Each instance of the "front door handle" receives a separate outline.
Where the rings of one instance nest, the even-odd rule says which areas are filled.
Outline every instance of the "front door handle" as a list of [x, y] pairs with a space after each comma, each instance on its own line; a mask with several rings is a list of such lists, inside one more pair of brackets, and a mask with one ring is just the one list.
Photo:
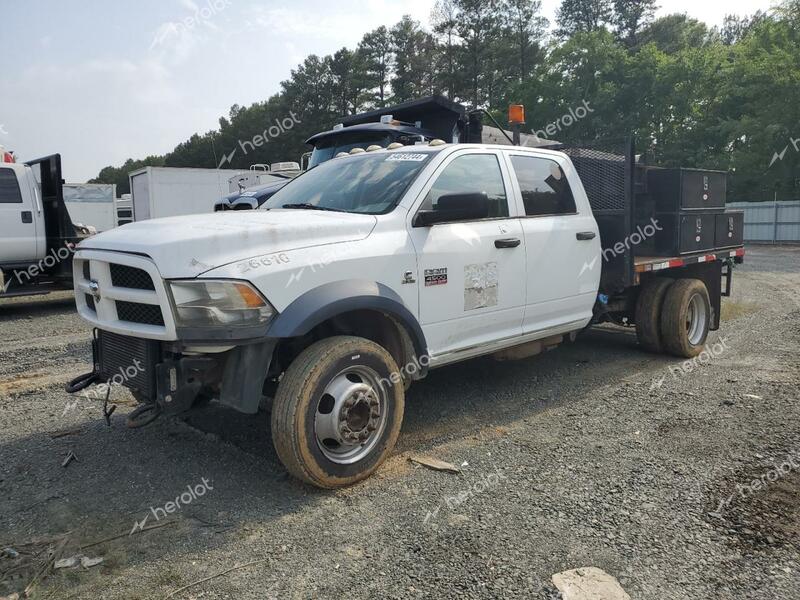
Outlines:
[[521, 240], [517, 238], [506, 238], [504, 239], [499, 239], [495, 240], [494, 244], [496, 248], [500, 249], [507, 248], [516, 248], [521, 244]]
[[23, 223], [27, 224], [32, 223], [33, 219], [32, 218], [32, 212], [30, 211], [21, 211], [21, 217], [22, 223]]
[[576, 236], [577, 240], [582, 241], [586, 241], [594, 239], [597, 235], [593, 232], [580, 232], [576, 234]]

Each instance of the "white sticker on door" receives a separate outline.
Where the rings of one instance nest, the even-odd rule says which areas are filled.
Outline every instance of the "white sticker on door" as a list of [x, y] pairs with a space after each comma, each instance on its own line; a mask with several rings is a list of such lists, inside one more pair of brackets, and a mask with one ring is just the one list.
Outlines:
[[496, 306], [498, 302], [498, 271], [496, 262], [466, 265], [464, 269], [464, 311]]

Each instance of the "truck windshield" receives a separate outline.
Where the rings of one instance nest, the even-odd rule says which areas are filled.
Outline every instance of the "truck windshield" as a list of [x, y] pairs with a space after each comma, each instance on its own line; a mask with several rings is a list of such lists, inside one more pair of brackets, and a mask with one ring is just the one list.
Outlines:
[[371, 214], [382, 214], [392, 210], [410, 184], [434, 153], [401, 151], [395, 152], [378, 151], [328, 161], [306, 172], [289, 183], [262, 205], [261, 209], [291, 208], [296, 209], [312, 209]]
[[344, 133], [332, 136], [319, 142], [313, 149], [308, 168], [310, 169], [333, 158], [340, 152], [348, 152], [356, 147], [365, 149], [371, 145], [379, 145], [386, 148], [392, 141], [392, 136], [386, 133], [368, 133], [360, 132], [358, 133]]

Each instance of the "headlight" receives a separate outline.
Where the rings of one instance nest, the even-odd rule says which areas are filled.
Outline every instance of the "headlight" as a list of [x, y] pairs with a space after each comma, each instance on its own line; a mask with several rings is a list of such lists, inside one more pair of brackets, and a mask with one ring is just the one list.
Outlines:
[[202, 280], [192, 281], [170, 281], [169, 285], [176, 309], [176, 326], [181, 327], [205, 327], [214, 326], [235, 327], [240, 326], [244, 327], [265, 324], [274, 316], [274, 309], [255, 288], [247, 282]]

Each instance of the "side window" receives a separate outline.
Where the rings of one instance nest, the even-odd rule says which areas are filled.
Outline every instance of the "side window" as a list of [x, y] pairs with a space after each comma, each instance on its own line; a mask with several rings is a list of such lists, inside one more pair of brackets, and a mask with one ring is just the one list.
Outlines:
[[575, 201], [563, 170], [555, 161], [534, 156], [512, 155], [511, 160], [521, 191], [526, 215], [533, 216], [568, 214], [576, 213]]
[[438, 177], [422, 204], [421, 210], [434, 210], [440, 196], [450, 194], [483, 192], [487, 194], [490, 205], [489, 218], [509, 216], [507, 196], [497, 156], [490, 154], [468, 154], [454, 159]]
[[14, 170], [9, 168], [0, 168], [0, 203], [22, 203], [22, 199], [18, 182]]

